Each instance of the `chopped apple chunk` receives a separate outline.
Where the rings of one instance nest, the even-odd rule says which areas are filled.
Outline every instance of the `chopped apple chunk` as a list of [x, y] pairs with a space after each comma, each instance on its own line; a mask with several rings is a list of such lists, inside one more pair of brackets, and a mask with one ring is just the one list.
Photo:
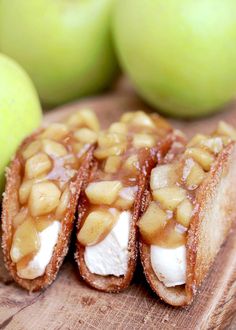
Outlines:
[[132, 121], [135, 115], [135, 112], [128, 112], [124, 113], [121, 117], [121, 119], [120, 119], [122, 123], [128, 123]]
[[91, 129], [86, 128], [82, 128], [76, 131], [75, 131], [74, 135], [76, 139], [80, 142], [84, 143], [88, 143], [92, 144], [96, 142], [97, 138], [97, 133], [91, 130]]
[[92, 110], [88, 109], [82, 109], [70, 116], [67, 122], [68, 125], [72, 128], [79, 127], [83, 127], [85, 126], [96, 132], [98, 132], [100, 128], [100, 126], [97, 118], [95, 114]]
[[136, 155], [132, 155], [128, 157], [125, 161], [123, 166], [125, 170], [132, 172], [134, 172], [134, 173], [138, 171], [139, 167], [139, 163], [138, 156]]
[[153, 241], [153, 245], [157, 245], [166, 248], [176, 248], [178, 247], [186, 244], [186, 232], [181, 230], [177, 227], [182, 225], [176, 225], [174, 221], [170, 220], [167, 224], [164, 229], [159, 236], [156, 236], [156, 239], [154, 243]]
[[109, 148], [115, 145], [118, 145], [126, 142], [126, 137], [124, 134], [116, 133], [103, 132], [99, 134], [98, 139], [98, 146], [101, 148]]
[[76, 142], [78, 143], [73, 143], [73, 152], [80, 156], [81, 155], [85, 152], [86, 152], [87, 149], [86, 149], [84, 144], [81, 142]]
[[131, 122], [133, 125], [142, 126], [146, 126], [151, 128], [155, 128], [155, 125], [150, 116], [149, 116], [145, 113], [142, 111], [137, 111], [131, 120]]
[[33, 156], [40, 151], [41, 147], [41, 141], [36, 140], [30, 143], [30, 144], [26, 146], [22, 153], [22, 155], [25, 160]]
[[85, 220], [85, 221], [77, 236], [78, 241], [83, 245], [86, 246], [94, 245], [98, 243], [104, 239], [109, 232], [110, 232], [116, 221], [117, 217], [113, 216], [109, 211], [103, 210], [98, 210], [90, 213]]
[[35, 220], [35, 226], [37, 231], [40, 232], [44, 230], [52, 224], [53, 220], [47, 216], [39, 216], [41, 217], [36, 217]]
[[43, 141], [42, 139], [42, 146], [43, 144], [42, 150], [47, 154], [50, 156], [55, 157], [62, 157], [66, 155], [67, 154], [67, 150], [66, 149], [63, 145], [59, 143], [48, 139], [44, 139]]
[[37, 252], [40, 246], [40, 241], [38, 236], [37, 231], [32, 220], [29, 217], [28, 219], [24, 221], [21, 225], [19, 225], [15, 232], [13, 236], [13, 240], [11, 249], [10, 253], [12, 261], [16, 263], [17, 262], [19, 261], [24, 257], [29, 254]]
[[30, 212], [33, 216], [37, 216], [44, 215], [54, 210], [59, 204], [61, 193], [59, 189], [54, 183], [50, 182], [41, 182], [39, 183], [35, 183], [32, 187], [29, 199], [29, 206]]
[[207, 151], [202, 149], [202, 148], [193, 147], [191, 148], [187, 148], [185, 152], [186, 156], [193, 158], [195, 161], [199, 163], [205, 171], [209, 171], [214, 160], [214, 156], [210, 153]]
[[96, 132], [98, 132], [100, 128], [100, 125], [96, 115], [95, 114], [91, 109], [83, 109], [79, 112], [84, 124], [85, 125], [92, 130]]
[[61, 123], [53, 123], [45, 129], [45, 131], [39, 136], [42, 138], [50, 139], [54, 140], [59, 141], [66, 137], [69, 133], [69, 131], [66, 125]]
[[19, 189], [19, 198], [20, 202], [22, 205], [26, 203], [27, 203], [31, 190], [32, 186], [34, 182], [34, 180], [24, 180]]
[[233, 126], [230, 125], [223, 121], [220, 121], [217, 128], [216, 133], [216, 134], [224, 136], [228, 136], [229, 137], [233, 140], [236, 141], [236, 131]]
[[112, 124], [109, 128], [109, 132], [113, 133], [126, 134], [127, 132], [127, 128], [126, 124], [120, 122], [116, 122]]
[[183, 179], [186, 183], [187, 188], [191, 190], [193, 190], [197, 188], [202, 182], [204, 179], [206, 174], [205, 173], [201, 166], [192, 159], [190, 158], [186, 160], [183, 171]]
[[16, 215], [13, 220], [13, 224], [14, 228], [16, 228], [20, 225], [26, 220], [28, 213], [28, 211], [26, 207], [21, 208], [20, 210]]
[[189, 227], [189, 226], [193, 211], [193, 207], [191, 202], [187, 199], [186, 199], [180, 203], [177, 208], [176, 213], [176, 218], [177, 222], [187, 228]]
[[60, 217], [64, 215], [67, 209], [68, 208], [70, 207], [69, 202], [70, 204], [70, 198], [71, 196], [69, 188], [66, 188], [62, 194], [60, 200], [59, 204], [56, 210], [56, 214], [55, 212], [56, 217]]
[[120, 156], [111, 156], [109, 157], [108, 157], [105, 164], [105, 168], [104, 169], [106, 173], [116, 173], [118, 170], [121, 164], [122, 160]]
[[134, 134], [133, 141], [133, 146], [138, 149], [139, 148], [147, 147], [150, 148], [154, 146], [155, 146], [156, 140], [155, 142], [155, 137], [151, 135], [147, 134]]
[[151, 173], [150, 184], [152, 190], [156, 190], [157, 189], [162, 188], [173, 185], [177, 182], [178, 178], [178, 175], [176, 166], [173, 164], [166, 164], [164, 165], [160, 165], [153, 169]]
[[101, 204], [110, 205], [115, 201], [118, 196], [118, 194], [122, 187], [122, 183], [119, 181], [103, 181], [99, 182], [95, 182], [89, 183], [89, 184], [86, 189], [85, 192], [90, 202], [94, 204]]
[[187, 147], [194, 147], [198, 145], [207, 139], [207, 137], [205, 135], [201, 134], [197, 134], [188, 142]]
[[121, 197], [118, 197], [116, 201], [114, 203], [114, 207], [121, 210], [127, 210], [131, 209], [132, 205], [133, 207], [134, 200], [130, 199], [125, 199]]
[[205, 148], [209, 150], [211, 152], [215, 154], [218, 154], [223, 148], [223, 141], [221, 137], [211, 137], [213, 138], [209, 138], [203, 141], [199, 144], [200, 146]]
[[126, 187], [120, 190], [119, 195], [117, 199], [114, 204], [114, 207], [120, 209], [125, 210], [129, 210], [133, 205], [135, 198], [135, 196], [138, 190], [138, 187], [136, 186], [132, 186], [134, 187]]
[[165, 226], [167, 222], [167, 215], [155, 202], [151, 202], [146, 211], [139, 220], [138, 225], [141, 235], [144, 241], [148, 244], [153, 244], [153, 242], [155, 242], [157, 236], [161, 233]]
[[28, 159], [27, 160], [25, 166], [25, 175], [30, 179], [36, 178], [37, 177], [45, 173], [49, 172], [49, 169], [50, 171], [52, 165], [50, 160], [48, 156], [44, 153], [39, 153]]
[[153, 121], [150, 116], [148, 116], [145, 112], [141, 111], [136, 111], [138, 112], [126, 112], [126, 113], [122, 115], [121, 120], [124, 123], [132, 124], [138, 126], [144, 126], [148, 127], [155, 128], [155, 125]]
[[153, 191], [153, 196], [154, 200], [159, 202], [160, 204], [164, 209], [174, 211], [178, 204], [182, 202], [186, 197], [186, 192], [183, 188], [176, 186], [172, 187], [161, 188]]
[[111, 147], [103, 149], [104, 148], [97, 148], [94, 153], [94, 156], [98, 159], [105, 159], [110, 156], [118, 156], [123, 154], [126, 148], [126, 144], [118, 144], [120, 145], [115, 145]]

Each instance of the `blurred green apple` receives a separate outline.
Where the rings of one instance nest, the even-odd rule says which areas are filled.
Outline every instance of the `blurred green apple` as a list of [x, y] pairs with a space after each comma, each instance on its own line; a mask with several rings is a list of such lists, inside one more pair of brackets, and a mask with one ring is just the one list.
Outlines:
[[110, 28], [112, 0], [36, 0], [32, 1], [26, 0], [0, 0], [0, 50], [18, 61], [27, 71], [35, 84], [40, 96], [44, 103], [51, 105], [63, 103], [84, 95], [96, 92], [108, 86], [113, 79], [117, 71], [117, 66], [111, 42]]
[[133, 82], [141, 96], [151, 104], [167, 114], [185, 117], [191, 117], [209, 114], [219, 108], [236, 95], [236, 0], [231, 0], [118, 0], [114, 11], [113, 30], [117, 49], [120, 61], [124, 69]]
[[40, 123], [41, 117], [41, 109], [38, 97], [35, 89], [31, 81], [28, 76], [19, 65], [4, 55], [0, 54], [0, 152], [0, 201], [1, 199], [1, 193], [3, 192], [4, 184], [4, 175], [5, 169], [14, 153], [24, 137], [31, 133]]

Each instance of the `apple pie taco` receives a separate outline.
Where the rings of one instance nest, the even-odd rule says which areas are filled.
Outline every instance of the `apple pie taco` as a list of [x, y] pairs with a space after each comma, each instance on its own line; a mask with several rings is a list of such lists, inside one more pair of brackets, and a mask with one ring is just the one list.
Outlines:
[[94, 153], [94, 165], [87, 183], [79, 201], [75, 258], [82, 278], [90, 285], [96, 289], [108, 292], [117, 292], [126, 288], [131, 280], [136, 266], [137, 250], [137, 234], [136, 223], [139, 217], [141, 206], [145, 198], [144, 192], [150, 172], [158, 160], [162, 159], [175, 141], [176, 150], [182, 146], [183, 136], [178, 135], [165, 120], [154, 114], [148, 115], [143, 112], [139, 111], [132, 113], [124, 113], [119, 122], [113, 123], [108, 130], [99, 133], [97, 147]]
[[211, 266], [232, 225], [236, 215], [236, 148], [235, 144], [236, 132], [232, 127], [222, 121], [215, 132], [208, 136], [198, 134], [187, 144], [185, 150], [171, 158], [163, 158], [162, 162], [153, 169], [150, 176], [150, 186], [147, 190], [147, 197], [145, 207], [138, 223], [140, 234], [140, 255], [145, 275], [152, 289], [166, 302], [174, 306], [182, 306], [190, 304], [198, 288], [208, 273]]
[[65, 123], [56, 123], [44, 128], [27, 138], [20, 147], [11, 163], [6, 175], [6, 190], [4, 194], [2, 214], [2, 243], [5, 265], [16, 282], [29, 291], [35, 291], [46, 287], [54, 280], [67, 252], [74, 221], [75, 213], [81, 188], [89, 173], [91, 167], [99, 123], [94, 113], [90, 110], [85, 109], [77, 112], [69, 117]]

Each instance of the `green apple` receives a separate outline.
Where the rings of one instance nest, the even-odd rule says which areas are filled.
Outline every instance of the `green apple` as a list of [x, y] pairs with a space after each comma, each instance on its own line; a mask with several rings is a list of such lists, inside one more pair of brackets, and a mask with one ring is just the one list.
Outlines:
[[115, 41], [120, 61], [127, 74], [133, 82], [141, 96], [152, 105], [167, 114], [185, 117], [191, 117], [209, 114], [220, 108], [236, 95], [236, 0], [118, 0], [114, 9], [113, 30]]
[[41, 117], [41, 109], [38, 97], [35, 89], [29, 77], [19, 65], [9, 58], [1, 54], [0, 55], [0, 151], [0, 199], [1, 201], [1, 196], [4, 186], [4, 175], [5, 169], [14, 153], [24, 137], [31, 133], [40, 123]]
[[63, 103], [79, 97], [93, 93], [103, 89], [110, 84], [117, 72], [117, 65], [112, 47], [110, 25], [112, 0], [39, 0], [35, 1], [23, 0], [0, 0], [0, 50], [15, 59], [26, 69], [35, 84], [40, 96], [44, 103], [51, 105]]

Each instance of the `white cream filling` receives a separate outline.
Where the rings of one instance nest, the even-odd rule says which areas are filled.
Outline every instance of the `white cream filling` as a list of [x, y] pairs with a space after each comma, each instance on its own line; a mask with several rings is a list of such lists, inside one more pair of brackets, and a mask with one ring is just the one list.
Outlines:
[[52, 257], [54, 246], [56, 245], [61, 227], [60, 222], [54, 221], [53, 223], [41, 232], [39, 232], [40, 246], [39, 250], [32, 260], [28, 263], [26, 267], [22, 269], [17, 272], [18, 276], [25, 279], [33, 279], [43, 275], [47, 266], [49, 263]]
[[150, 250], [151, 260], [151, 264], [154, 271], [159, 280], [163, 282], [166, 287], [171, 287], [179, 285], [185, 284], [186, 280], [186, 249], [185, 245], [175, 248], [170, 249], [166, 248], [158, 247], [160, 246], [151, 245]]
[[120, 214], [115, 225], [109, 234], [99, 243], [92, 246], [88, 246], [85, 248], [84, 259], [87, 266], [90, 272], [99, 275], [104, 275], [102, 276], [111, 275], [120, 276], [125, 274], [127, 272], [128, 264], [128, 253], [129, 233], [130, 229], [131, 213], [128, 211], [124, 211], [120, 213]]

